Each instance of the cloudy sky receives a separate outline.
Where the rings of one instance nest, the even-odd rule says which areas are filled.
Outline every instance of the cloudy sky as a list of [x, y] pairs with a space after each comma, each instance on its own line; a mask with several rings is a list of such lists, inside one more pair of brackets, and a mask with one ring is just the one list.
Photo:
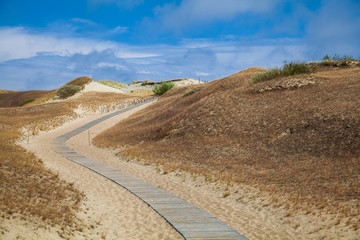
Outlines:
[[26, 0], [0, 0], [0, 88], [12, 90], [54, 89], [79, 76], [90, 76], [95, 80], [113, 80], [128, 83], [134, 80], [162, 80], [186, 77], [209, 81], [234, 73], [251, 66], [270, 67], [281, 66], [284, 60], [306, 61], [319, 60], [326, 54], [346, 54], [360, 59], [360, 0], [354, 0], [197, 0]]

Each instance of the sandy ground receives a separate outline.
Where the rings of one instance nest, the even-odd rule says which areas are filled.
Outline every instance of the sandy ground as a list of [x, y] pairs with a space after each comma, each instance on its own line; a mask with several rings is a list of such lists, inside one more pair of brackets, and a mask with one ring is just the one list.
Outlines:
[[[94, 114], [70, 122], [57, 129], [48, 132], [44, 132], [37, 136], [31, 138], [28, 145], [27, 141], [20, 142], [25, 148], [35, 153], [38, 157], [42, 159], [46, 167], [58, 173], [60, 178], [70, 182], [74, 182], [76, 187], [85, 193], [86, 199], [83, 203], [78, 216], [83, 222], [84, 228], [80, 231], [75, 232], [71, 239], [183, 239], [181, 235], [177, 232], [159, 215], [148, 206], [132, 194], [118, 185], [93, 172], [70, 161], [53, 152], [49, 144], [53, 138], [69, 131], [99, 117], [99, 114]], [[45, 229], [34, 224], [17, 220], [7, 221], [5, 227], [11, 230], [5, 235], [5, 239], [31, 239], [61, 239], [57, 229], [49, 226]], [[119, 120], [127, 117], [131, 114], [147, 106], [143, 106], [115, 117]]]
[[[256, 190], [245, 186], [229, 186], [225, 184], [206, 182], [202, 177], [198, 177], [182, 172], [176, 172], [166, 173], [159, 167], [124, 158], [116, 155], [114, 150], [98, 148], [88, 143], [89, 131], [74, 137], [67, 142], [68, 146], [81, 153], [94, 159], [126, 171], [174, 194], [201, 208], [227, 224], [251, 239], [358, 239], [351, 231], [347, 231], [342, 224], [332, 224], [332, 218], [327, 216], [319, 217], [303, 214], [289, 215], [286, 209], [272, 207], [263, 193], [261, 198]], [[99, 239], [100, 235], [108, 239], [178, 239], [182, 238], [170, 225], [150, 208], [131, 194], [117, 185], [94, 173], [63, 158], [52, 151], [48, 144], [53, 138], [99, 117], [101, 115], [87, 115], [86, 117], [70, 122], [59, 128], [31, 138], [30, 143], [22, 142], [23, 146], [33, 152], [42, 159], [47, 167], [58, 173], [62, 179], [72, 182], [85, 193], [87, 199], [82, 206], [82, 210], [78, 215], [83, 221], [85, 227], [82, 232], [76, 232], [73, 239]], [[59, 234], [52, 228], [44, 229], [21, 223], [19, 228], [13, 230], [21, 236], [26, 236], [26, 239], [59, 239]], [[146, 105], [123, 114], [119, 115], [97, 125], [89, 130], [92, 139], [99, 133], [112, 126], [132, 113], [146, 106]], [[31, 232], [32, 236], [25, 235]]]
[[[141, 83], [137, 83], [133, 84], [129, 84], [124, 88], [120, 90], [127, 93], [133, 92], [139, 90], [147, 89], [148, 90], [152, 90], [154, 86], [152, 85], [148, 85], [142, 86]], [[205, 83], [198, 80], [186, 78], [183, 79], [183, 80], [175, 82], [176, 86], [183, 86], [200, 84], [201, 83]]]
[[97, 82], [96, 82], [93, 81], [88, 84], [87, 83], [82, 91], [81, 91], [82, 93], [94, 91], [101, 92], [112, 92], [119, 93], [123, 93], [125, 92], [118, 89], [111, 87], [105, 85]]

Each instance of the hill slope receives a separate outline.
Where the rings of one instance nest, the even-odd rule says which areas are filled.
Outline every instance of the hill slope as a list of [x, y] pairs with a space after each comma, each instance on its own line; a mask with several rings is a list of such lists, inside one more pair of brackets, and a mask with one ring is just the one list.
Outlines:
[[124, 147], [121, 151], [123, 154], [159, 164], [170, 170], [179, 169], [204, 175], [210, 180], [218, 179], [234, 183], [243, 183], [254, 186], [271, 194], [275, 203], [290, 208], [314, 213], [319, 212], [336, 214], [340, 219], [344, 217], [354, 227], [355, 231], [359, 229], [360, 215], [360, 108], [360, 67], [328, 68], [320, 67], [316, 73], [308, 75], [300, 75], [277, 79], [253, 85], [248, 84], [253, 75], [264, 70], [257, 68], [251, 68], [225, 78], [201, 85], [174, 89], [165, 94], [157, 103], [133, 116], [98, 136], [94, 141], [101, 146]]

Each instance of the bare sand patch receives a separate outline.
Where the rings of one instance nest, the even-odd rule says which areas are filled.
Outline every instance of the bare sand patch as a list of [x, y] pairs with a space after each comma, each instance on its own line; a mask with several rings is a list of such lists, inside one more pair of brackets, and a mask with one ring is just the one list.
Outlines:
[[86, 92], [94, 91], [99, 92], [112, 92], [119, 93], [123, 93], [125, 92], [118, 89], [111, 87], [105, 85], [97, 82], [95, 82], [93, 81], [88, 84], [86, 84], [84, 88], [81, 92], [85, 93]]

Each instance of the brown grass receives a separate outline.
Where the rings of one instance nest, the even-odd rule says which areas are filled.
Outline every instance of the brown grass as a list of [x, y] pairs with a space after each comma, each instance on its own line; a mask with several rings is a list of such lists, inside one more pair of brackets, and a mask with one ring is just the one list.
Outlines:
[[[44, 90], [19, 91], [9, 91], [0, 89], [0, 108], [16, 107], [20, 107], [25, 105], [30, 106], [39, 104], [43, 103], [52, 98], [56, 97], [56, 90], [52, 90], [48, 91]], [[70, 84], [72, 85], [79, 86], [82, 90], [86, 84], [91, 82], [93, 80], [89, 77], [79, 77], [65, 84], [66, 85]], [[26, 101], [30, 99], [35, 99], [29, 103]]]
[[19, 107], [25, 105], [27, 99], [34, 99], [36, 100], [30, 104], [32, 105], [38, 103], [43, 99], [46, 98], [54, 97], [55, 95], [55, 91], [51, 91], [31, 90], [33, 91], [13, 92], [8, 92], [0, 93], [0, 108], [9, 107]]
[[73, 85], [78, 86], [82, 89], [84, 88], [86, 84], [90, 83], [92, 80], [92, 78], [87, 76], [83, 76], [85, 77], [79, 77], [65, 84], [66, 85]]
[[57, 224], [63, 227], [70, 226], [76, 223], [75, 214], [79, 207], [82, 197], [82, 193], [71, 184], [60, 180], [58, 176], [45, 168], [40, 160], [14, 142], [21, 137], [21, 129], [25, 128], [30, 135], [36, 134], [40, 131], [51, 129], [62, 124], [72, 118], [79, 117], [74, 111], [79, 105], [89, 110], [99, 111], [99, 106], [109, 110], [114, 110], [114, 106], [129, 102], [143, 97], [122, 94], [110, 93], [101, 93], [89, 92], [76, 99], [18, 108], [0, 108], [0, 212], [9, 216], [15, 213], [21, 214], [24, 216], [36, 217], [53, 224]]
[[293, 77], [288, 77], [253, 85], [248, 84], [252, 76], [265, 70], [257, 68], [251, 68], [220, 80], [196, 86], [173, 89], [160, 98], [158, 102], [118, 124], [95, 138], [95, 143], [101, 146], [123, 147], [120, 153], [162, 165], [169, 170], [179, 169], [206, 176], [207, 178], [233, 183], [244, 183], [258, 188], [271, 194], [275, 205], [285, 206], [295, 211], [304, 211], [310, 213], [327, 213], [336, 215], [340, 219], [344, 218], [357, 230], [360, 226], [360, 71], [359, 66], [340, 68], [321, 66], [315, 73]]

